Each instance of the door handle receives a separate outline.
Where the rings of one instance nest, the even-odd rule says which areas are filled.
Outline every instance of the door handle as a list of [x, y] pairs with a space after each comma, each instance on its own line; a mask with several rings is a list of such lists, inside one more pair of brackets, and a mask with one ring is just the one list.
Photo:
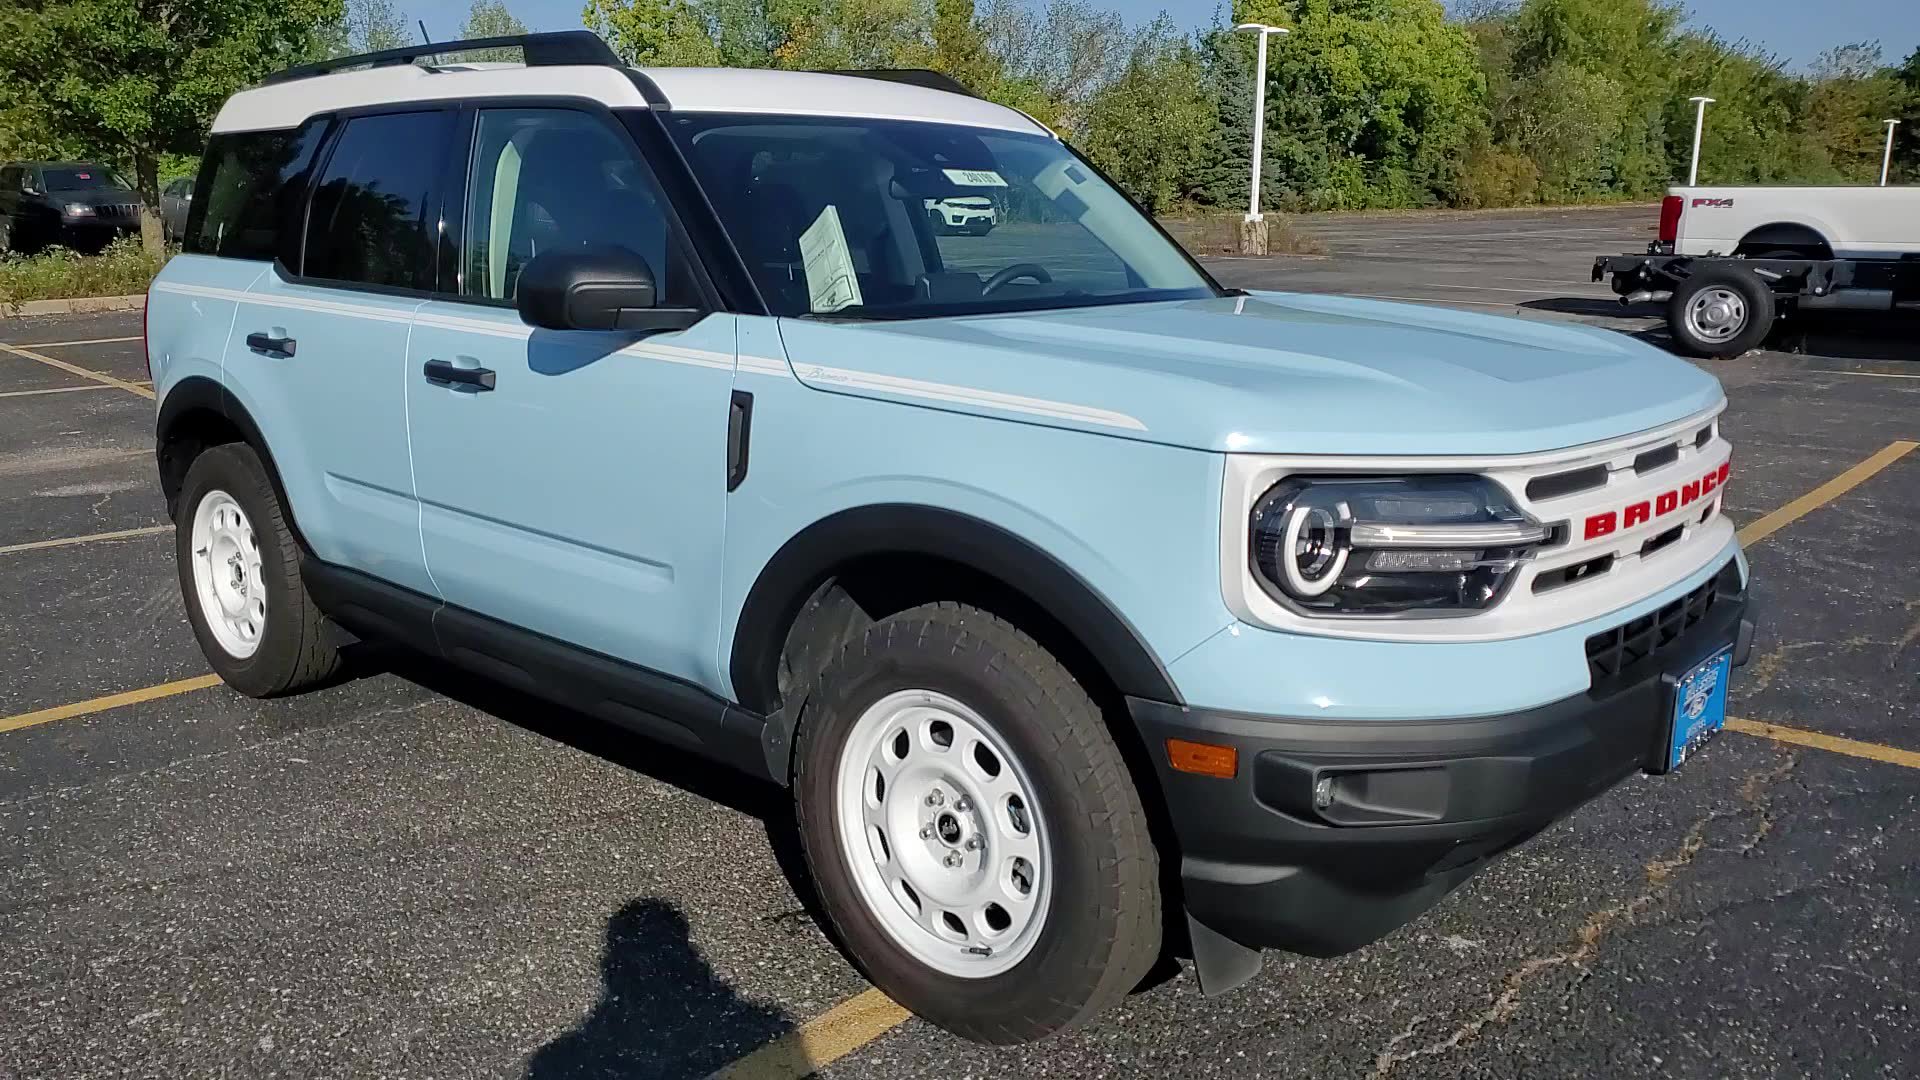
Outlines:
[[490, 391], [495, 389], [496, 381], [495, 373], [492, 369], [458, 367], [445, 360], [428, 360], [424, 366], [424, 373], [427, 380], [438, 385], [459, 385], [472, 387], [479, 391]]
[[276, 337], [264, 332], [254, 332], [247, 335], [246, 342], [249, 349], [280, 357], [291, 357], [295, 355], [297, 341], [290, 337]]

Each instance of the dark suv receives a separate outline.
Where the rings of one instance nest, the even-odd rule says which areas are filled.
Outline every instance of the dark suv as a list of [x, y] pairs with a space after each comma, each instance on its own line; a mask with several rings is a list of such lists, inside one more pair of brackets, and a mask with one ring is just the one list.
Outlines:
[[95, 253], [116, 237], [139, 231], [140, 201], [132, 186], [113, 168], [90, 163], [29, 162], [0, 165], [0, 252], [15, 251], [30, 253], [54, 244]]

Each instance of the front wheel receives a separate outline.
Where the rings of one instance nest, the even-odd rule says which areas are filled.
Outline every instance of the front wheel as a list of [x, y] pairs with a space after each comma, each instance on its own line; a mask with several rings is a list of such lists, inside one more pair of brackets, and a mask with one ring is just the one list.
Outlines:
[[176, 551], [179, 577], [191, 626], [209, 664], [226, 683], [247, 696], [268, 697], [309, 687], [330, 678], [340, 666], [339, 652], [300, 577], [298, 547], [265, 468], [255, 451], [244, 443], [218, 445], [200, 454], [188, 469], [177, 504]]
[[1704, 357], [1735, 357], [1757, 347], [1767, 336], [1775, 316], [1775, 299], [1771, 287], [1750, 271], [1739, 269], [1713, 269], [1695, 273], [1676, 289], [1669, 305], [1668, 323], [1675, 340], [1687, 354]]
[[1137, 985], [1159, 955], [1161, 931], [1158, 865], [1139, 795], [1095, 703], [1056, 659], [1016, 628], [975, 608], [948, 603], [916, 608], [878, 621], [820, 674], [803, 709], [794, 780], [801, 839], [835, 938], [862, 973], [900, 1004], [965, 1039], [1002, 1044], [1033, 1040], [1093, 1017]]

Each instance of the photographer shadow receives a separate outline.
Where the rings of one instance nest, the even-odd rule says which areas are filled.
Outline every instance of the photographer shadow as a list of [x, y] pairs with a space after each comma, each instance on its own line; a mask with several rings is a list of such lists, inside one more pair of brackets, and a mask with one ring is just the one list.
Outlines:
[[652, 897], [627, 902], [608, 922], [601, 959], [602, 989], [592, 1011], [575, 1025], [533, 1053], [526, 1066], [523, 1080], [569, 1080], [573, 1078], [647, 1077], [656, 1080], [689, 1080], [705, 1077], [742, 1054], [789, 1031], [795, 1024], [778, 1010], [746, 1000], [715, 975], [690, 939], [686, 918], [672, 904]]

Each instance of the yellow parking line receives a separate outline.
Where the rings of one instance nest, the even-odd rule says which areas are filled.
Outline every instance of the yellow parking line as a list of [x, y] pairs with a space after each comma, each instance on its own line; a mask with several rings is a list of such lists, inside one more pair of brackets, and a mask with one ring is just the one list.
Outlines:
[[196, 677], [106, 696], [0, 719], [0, 733], [9, 732], [45, 723], [92, 714], [129, 705], [191, 692], [218, 685], [221, 680], [216, 674]]
[[20, 391], [0, 392], [0, 398], [9, 398], [101, 390], [118, 388], [106, 385], [85, 385]]
[[116, 337], [63, 341], [32, 343], [25, 344], [19, 347], [33, 349], [133, 342], [144, 340], [137, 335], [127, 337]]
[[1870, 457], [1797, 499], [1751, 523], [1739, 531], [1739, 539], [1743, 545], [1751, 545], [1850, 491], [1919, 447], [1920, 443], [1897, 440]]
[[811, 1074], [880, 1037], [909, 1018], [911, 1014], [877, 989], [870, 989], [843, 1002], [711, 1075], [711, 1080], [796, 1080]]
[[78, 376], [120, 389], [151, 400], [157, 397], [152, 389], [144, 387], [18, 346], [0, 343], [0, 351], [45, 364]]
[[62, 547], [92, 542], [132, 538], [173, 531], [174, 525], [168, 524], [77, 536], [29, 542], [0, 547], [0, 555]]
[[1752, 736], [1920, 770], [1920, 753], [1879, 744], [1865, 742], [1758, 721], [1729, 717], [1726, 722], [1727, 729]]

